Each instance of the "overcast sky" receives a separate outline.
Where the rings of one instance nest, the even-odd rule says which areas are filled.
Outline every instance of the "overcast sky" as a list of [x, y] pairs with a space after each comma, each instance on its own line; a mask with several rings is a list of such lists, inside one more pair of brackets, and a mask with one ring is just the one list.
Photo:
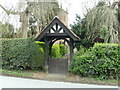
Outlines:
[[[68, 16], [69, 24], [72, 24], [75, 20], [76, 14], [80, 15], [81, 17], [85, 16], [82, 14], [85, 13], [85, 6], [87, 6], [87, 8], [91, 8], [96, 4], [97, 4], [99, 0], [57, 0], [62, 3], [62, 7], [66, 10], [68, 10]], [[6, 17], [6, 15], [4, 11], [0, 8], [0, 21], [7, 21], [5, 22], [10, 21], [11, 24], [14, 24], [15, 29], [16, 28], [20, 26], [20, 23], [18, 23], [19, 21], [19, 17], [17, 16], [10, 16], [11, 18], [9, 21], [7, 18], [7, 20], [3, 17]], [[14, 8], [18, 9], [18, 4], [19, 0], [0, 0], [0, 4], [1, 4], [6, 8], [10, 9]], [[111, 1], [111, 2], [115, 0], [105, 0], [107, 1]]]

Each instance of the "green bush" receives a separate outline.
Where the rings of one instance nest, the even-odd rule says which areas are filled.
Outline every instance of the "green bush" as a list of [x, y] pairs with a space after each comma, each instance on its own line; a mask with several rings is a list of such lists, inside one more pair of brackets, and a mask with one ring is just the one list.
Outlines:
[[42, 53], [45, 53], [44, 49], [45, 47], [45, 43], [44, 42], [36, 41], [34, 42], [37, 43], [39, 45], [40, 49], [41, 52], [42, 50]]
[[65, 55], [66, 52], [67, 54], [67, 48], [66, 50], [65, 45], [61, 44], [61, 45], [54, 44], [52, 47], [52, 58], [59, 58]]
[[61, 56], [60, 52], [60, 48], [59, 45], [55, 45], [55, 43], [52, 47], [52, 58], [60, 58]]
[[61, 56], [64, 56], [66, 52], [65, 45], [61, 44], [60, 46], [59, 44], [60, 52]]
[[73, 58], [70, 66], [69, 69], [70, 72], [76, 74], [87, 77], [92, 77], [97, 78], [102, 80], [103, 79], [118, 79], [118, 76], [120, 68], [120, 57], [118, 57], [119, 53], [120, 46], [117, 45], [119, 44], [100, 44], [98, 43], [94, 45], [95, 46], [91, 48], [87, 50], [86, 50], [83, 48], [74, 55], [73, 54]]
[[[52, 58], [61, 58], [59, 57], [66, 55], [64, 54], [68, 52], [68, 50], [64, 47], [66, 46], [62, 44], [60, 45], [54, 44], [52, 47]], [[40, 47], [40, 49], [44, 54], [45, 50], [44, 52], [45, 44], [44, 42], [36, 41], [36, 42]]]
[[44, 64], [44, 53], [40, 50], [39, 49], [39, 45], [38, 45], [34, 42], [34, 38], [15, 38], [13, 39], [0, 39], [1, 42], [2, 40], [2, 47], [1, 46], [0, 48], [2, 48], [2, 53], [1, 52], [2, 60], [2, 68], [9, 69], [21, 69], [21, 70], [29, 68], [32, 69], [38, 68], [42, 68]]

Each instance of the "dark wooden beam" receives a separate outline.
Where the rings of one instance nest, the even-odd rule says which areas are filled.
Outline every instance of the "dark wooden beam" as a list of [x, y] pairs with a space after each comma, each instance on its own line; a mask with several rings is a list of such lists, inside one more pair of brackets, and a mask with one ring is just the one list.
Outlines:
[[57, 31], [52, 27], [51, 29], [55, 32]]
[[60, 32], [61, 29], [62, 31], [62, 27], [59, 27], [61, 28], [57, 31]]
[[58, 31], [58, 24], [56, 22], [56, 31]]
[[50, 53], [49, 51], [50, 58], [52, 58], [52, 44], [53, 46], [52, 42], [52, 40], [49, 45], [49, 49]]
[[52, 36], [50, 37], [54, 36], [53, 37], [55, 36], [60, 36], [61, 37], [66, 36], [70, 36], [68, 34], [60, 33], [47, 33], [46, 36]]
[[73, 39], [70, 39], [70, 62], [72, 60], [72, 56], [74, 52], [74, 43]]
[[48, 58], [49, 48], [49, 44], [47, 38], [46, 37], [44, 38], [45, 44], [45, 55], [46, 65], [48, 65]]

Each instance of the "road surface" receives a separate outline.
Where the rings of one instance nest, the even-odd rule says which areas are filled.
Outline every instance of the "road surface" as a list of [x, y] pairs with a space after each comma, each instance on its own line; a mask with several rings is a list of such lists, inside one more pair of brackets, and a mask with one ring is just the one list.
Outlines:
[[23, 78], [9, 77], [4, 76], [0, 76], [0, 81], [1, 83], [0, 88], [119, 88], [116, 86], [109, 86], [97, 85], [83, 84], [72, 83], [60, 82], [47, 81], [41, 80], [29, 79]]

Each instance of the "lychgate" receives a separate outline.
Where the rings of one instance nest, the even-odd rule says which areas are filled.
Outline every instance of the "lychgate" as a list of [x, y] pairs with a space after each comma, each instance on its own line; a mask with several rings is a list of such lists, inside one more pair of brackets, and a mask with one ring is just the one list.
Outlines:
[[[52, 67], [56, 68], [56, 71], [55, 73], [58, 73], [59, 71], [61, 69], [57, 69], [58, 68], [65, 66], [65, 65], [62, 64], [65, 63], [67, 62], [64, 60], [66, 62], [63, 62], [63, 60], [59, 59], [58, 60], [61, 60], [62, 65], [61, 63], [60, 65], [60, 61], [58, 61], [59, 63], [53, 64], [51, 64], [56, 66], [50, 66], [50, 62], [55, 63], [56, 61], [56, 60], [51, 58], [51, 52], [52, 46], [56, 41], [61, 39], [65, 40], [68, 44], [70, 48], [70, 60], [72, 59], [72, 55], [74, 50], [73, 51], [75, 43], [75, 42], [80, 41], [80, 38], [74, 33], [69, 29], [56, 17], [50, 22], [51, 23], [47, 25], [49, 26], [46, 26], [36, 39], [36, 41], [40, 41], [45, 42], [45, 59], [47, 63], [47, 64], [49, 67], [49, 72], [52, 72], [50, 68], [51, 67]], [[62, 74], [64, 71], [65, 70], [62, 70], [63, 72], [60, 71]], [[50, 50], [50, 54], [49, 52]], [[66, 65], [68, 65], [67, 63]], [[53, 71], [55, 71], [54, 69]], [[56, 65], [57, 64], [59, 65]], [[57, 67], [58, 66], [60, 67]]]

